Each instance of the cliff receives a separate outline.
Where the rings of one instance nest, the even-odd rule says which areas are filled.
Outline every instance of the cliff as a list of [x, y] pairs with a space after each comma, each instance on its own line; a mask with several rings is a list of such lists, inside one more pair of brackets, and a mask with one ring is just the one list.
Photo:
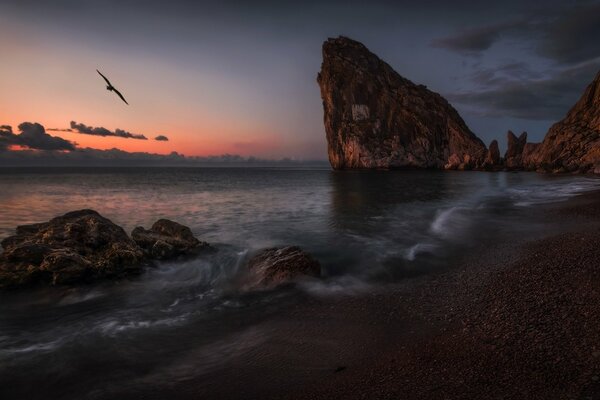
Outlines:
[[541, 170], [552, 172], [576, 172], [585, 173], [589, 172], [600, 173], [600, 71], [585, 91], [583, 95], [567, 114], [565, 118], [552, 126], [546, 135], [542, 143], [529, 154], [524, 157], [524, 164], [534, 166]]
[[440, 95], [401, 76], [359, 42], [343, 37], [326, 40], [323, 46], [323, 63], [317, 79], [320, 86], [324, 109], [324, 121], [327, 135], [329, 159], [333, 169], [372, 168], [425, 168], [470, 169], [480, 167], [483, 163], [487, 150], [484, 144], [467, 126], [456, 110]]

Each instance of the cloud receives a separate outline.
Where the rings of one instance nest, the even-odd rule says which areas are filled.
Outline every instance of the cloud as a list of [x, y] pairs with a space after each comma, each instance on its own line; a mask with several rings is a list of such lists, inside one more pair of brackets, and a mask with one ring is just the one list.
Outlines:
[[74, 132], [72, 131], [74, 130], [66, 128], [68, 129], [51, 128], [46, 128], [47, 131], [65, 132]]
[[[235, 154], [226, 154], [211, 156], [185, 156], [176, 152], [164, 155], [144, 152], [128, 152], [115, 148], [107, 150], [88, 148], [81, 148], [76, 145], [61, 138], [48, 135], [41, 124], [23, 123], [18, 128], [23, 132], [19, 135], [13, 134], [10, 126], [4, 125], [0, 126], [0, 149], [6, 151], [0, 151], [0, 166], [163, 166], [194, 166], [210, 164], [259, 165], [264, 166], [306, 164], [324, 166], [329, 164], [324, 160], [311, 160], [307, 161], [286, 159], [274, 160], [262, 159], [254, 157], [245, 157]], [[15, 151], [9, 150], [11, 145], [21, 145], [26, 149]]]
[[541, 79], [526, 79], [516, 76], [511, 78], [510, 74], [501, 75], [502, 68], [495, 70], [486, 70], [476, 73], [473, 78], [483, 85], [482, 89], [447, 95], [452, 102], [469, 106], [471, 111], [484, 116], [500, 116], [539, 120], [555, 120], [562, 119], [583, 93], [586, 87], [594, 78], [600, 68], [600, 57], [599, 59], [573, 67], [564, 68]]
[[148, 140], [143, 134], [134, 134], [117, 128], [115, 131], [111, 131], [103, 127], [94, 127], [88, 126], [82, 123], [78, 123], [74, 121], [70, 122], [71, 129], [78, 133], [83, 134], [93, 135], [106, 137], [109, 136], [124, 138], [129, 138], [143, 140]]
[[480, 53], [485, 50], [489, 49], [507, 31], [520, 25], [520, 22], [507, 22], [488, 26], [483, 26], [464, 30], [445, 38], [437, 39], [431, 42], [432, 47], [443, 48], [463, 54], [468, 55], [475, 55]]
[[543, 26], [542, 38], [536, 49], [539, 55], [563, 63], [576, 63], [595, 58], [600, 56], [600, 4], [598, 3], [573, 8], [572, 11], [556, 17]]
[[168, 137], [167, 137], [163, 135], [159, 135], [155, 137], [155, 140], [158, 141], [167, 141], [169, 140]]
[[23, 122], [18, 127], [20, 134], [16, 134], [12, 132], [12, 128], [7, 125], [0, 126], [0, 149], [6, 150], [13, 145], [20, 146], [34, 150], [59, 151], [73, 151], [77, 146], [73, 143], [60, 137], [48, 135], [43, 126], [37, 123]]
[[520, 42], [533, 44], [533, 50], [539, 56], [564, 64], [574, 64], [590, 60], [600, 56], [600, 3], [590, 3], [550, 8], [542, 11], [538, 10], [520, 19], [509, 20], [491, 25], [481, 26], [460, 31], [452, 35], [435, 40], [430, 44], [434, 47], [443, 48], [460, 54], [475, 56], [480, 54], [491, 47], [496, 42], [508, 37], [517, 38]]

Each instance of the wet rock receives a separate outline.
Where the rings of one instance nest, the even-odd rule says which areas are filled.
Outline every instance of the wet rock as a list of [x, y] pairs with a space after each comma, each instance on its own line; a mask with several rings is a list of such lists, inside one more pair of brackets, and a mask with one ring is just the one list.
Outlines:
[[142, 227], [136, 227], [131, 234], [132, 238], [144, 251], [150, 258], [162, 260], [172, 259], [177, 257], [194, 255], [204, 250], [211, 249], [210, 245], [197, 239], [188, 227], [173, 221], [166, 219], [160, 219], [153, 224], [150, 230], [147, 230]]
[[0, 287], [10, 287], [27, 285], [37, 283], [55, 284], [87, 282], [102, 278], [117, 277], [140, 272], [144, 257], [143, 252], [127, 235], [123, 229], [93, 210], [79, 210], [54, 218], [48, 222], [17, 227], [16, 234], [1, 241], [3, 251], [0, 255]]
[[309, 254], [296, 246], [286, 246], [288, 247], [264, 249], [250, 259], [248, 263], [248, 268], [252, 275], [248, 286], [253, 287], [273, 287], [279, 284], [290, 281], [302, 276], [319, 276], [321, 270], [320, 263]]
[[425, 168], [470, 169], [480, 166], [485, 156], [486, 147], [467, 126], [456, 110], [440, 95], [429, 90], [423, 85], [417, 85], [400, 75], [360, 43], [345, 37], [326, 40], [323, 46], [323, 62], [318, 78], [324, 109], [324, 120], [327, 136], [329, 160], [334, 169], [371, 168]]

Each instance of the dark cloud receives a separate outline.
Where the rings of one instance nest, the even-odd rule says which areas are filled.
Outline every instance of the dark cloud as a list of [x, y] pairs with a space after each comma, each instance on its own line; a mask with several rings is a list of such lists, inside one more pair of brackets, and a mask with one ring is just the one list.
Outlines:
[[155, 137], [155, 140], [158, 141], [166, 141], [170, 140], [164, 135], [159, 135]]
[[[18, 135], [12, 133], [11, 128], [6, 125], [0, 126], [0, 148], [6, 151], [0, 151], [0, 166], [196, 166], [208, 164], [229, 165], [252, 165], [261, 166], [306, 164], [324, 166], [329, 164], [323, 160], [317, 160], [311, 161], [283, 159], [273, 160], [263, 159], [251, 156], [245, 157], [235, 154], [226, 154], [211, 156], [185, 156], [176, 152], [165, 155], [145, 152], [128, 152], [115, 148], [107, 150], [102, 150], [90, 148], [79, 148], [74, 144], [63, 139], [46, 134], [42, 125], [35, 123], [22, 123], [18, 128], [23, 132]], [[23, 150], [13, 151], [8, 150], [9, 145], [19, 145], [27, 147]], [[62, 142], [62, 147], [56, 144]]]
[[88, 126], [82, 123], [78, 123], [74, 121], [70, 122], [71, 129], [78, 133], [92, 135], [107, 137], [108, 136], [137, 139], [142, 140], [148, 140], [145, 136], [141, 134], [134, 134], [117, 128], [115, 131], [111, 131], [103, 127], [94, 127]]
[[37, 123], [23, 122], [18, 127], [20, 134], [13, 134], [11, 126], [3, 125], [0, 129], [0, 148], [4, 150], [13, 145], [20, 146], [34, 150], [59, 151], [71, 151], [76, 149], [75, 144], [65, 139], [47, 134], [43, 126]]
[[52, 128], [48, 128], [45, 130], [49, 131], [64, 132], [73, 132], [73, 130], [71, 129], [65, 128], [67, 129]]
[[510, 82], [516, 80], [526, 82], [533, 80], [543, 79], [544, 75], [541, 72], [533, 70], [527, 63], [521, 62], [514, 62], [512, 63], [505, 64], [495, 68], [487, 68], [475, 67], [476, 71], [469, 77], [471, 81], [480, 86], [486, 87], [495, 86]]
[[542, 38], [537, 50], [540, 55], [557, 61], [563, 63], [576, 63], [600, 57], [600, 3], [577, 7], [569, 12], [556, 17], [543, 26]]
[[537, 10], [523, 18], [467, 29], [450, 36], [435, 40], [431, 43], [433, 47], [444, 48], [464, 55], [478, 55], [503, 38], [516, 38], [522, 43], [532, 43], [535, 54], [565, 64], [572, 64], [587, 61], [600, 56], [600, 3], [594, 2], [584, 3], [566, 6], [552, 7], [544, 11]]
[[501, 76], [494, 71], [488, 70], [476, 74], [474, 78], [487, 86], [483, 89], [448, 95], [450, 101], [468, 106], [473, 112], [483, 116], [499, 116], [538, 120], [557, 120], [562, 118], [575, 103], [583, 93], [585, 88], [594, 78], [600, 68], [600, 61], [595, 61], [574, 67], [566, 68], [542, 79], [511, 79], [508, 75]]
[[476, 55], [489, 48], [506, 32], [522, 24], [521, 22], [517, 21], [485, 26], [464, 30], [454, 35], [448, 37], [435, 40], [430, 44], [434, 47], [443, 48], [463, 54], [467, 54]]

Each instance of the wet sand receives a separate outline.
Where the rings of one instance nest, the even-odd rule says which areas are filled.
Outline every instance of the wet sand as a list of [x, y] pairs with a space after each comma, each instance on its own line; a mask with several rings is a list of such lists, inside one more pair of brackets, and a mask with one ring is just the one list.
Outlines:
[[258, 324], [236, 338], [237, 343], [250, 344], [221, 369], [134, 396], [142, 398], [287, 399], [597, 399], [600, 392], [600, 191], [579, 196], [563, 203], [537, 207], [532, 217], [548, 227], [542, 239], [515, 237], [499, 243], [482, 245], [466, 254], [461, 263], [441, 272], [407, 280], [401, 284], [370, 290], [365, 293], [332, 298], [308, 299], [288, 312]]

